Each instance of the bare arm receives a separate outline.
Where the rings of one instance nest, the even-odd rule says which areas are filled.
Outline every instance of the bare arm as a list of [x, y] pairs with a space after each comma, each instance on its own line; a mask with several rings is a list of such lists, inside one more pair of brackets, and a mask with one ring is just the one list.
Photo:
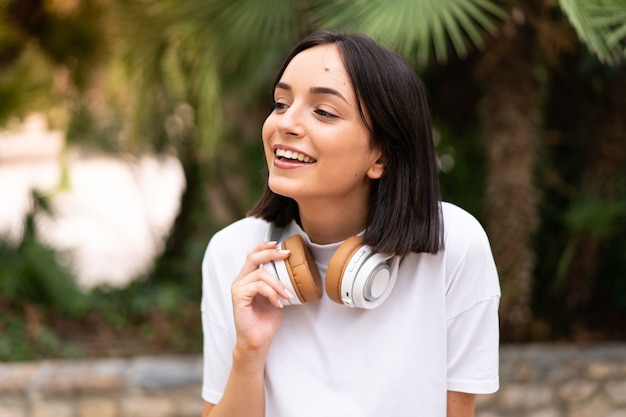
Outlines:
[[265, 243], [258, 246], [249, 254], [239, 275], [233, 282], [231, 290], [236, 331], [237, 335], [236, 342], [233, 352], [233, 362], [223, 396], [217, 404], [203, 403], [202, 417], [264, 417], [265, 411], [264, 374], [267, 355], [272, 341], [282, 322], [282, 306], [278, 297], [290, 298], [283, 285], [267, 271], [258, 266], [272, 260], [285, 259], [289, 252], [277, 251], [275, 243]]
[[447, 417], [474, 417], [475, 413], [475, 402], [476, 396], [475, 394], [471, 394], [453, 391], [447, 391]]
[[202, 417], [238, 416], [263, 417], [265, 409], [264, 398], [264, 390], [263, 371], [259, 372], [245, 369], [245, 365], [241, 365], [234, 363], [222, 398], [218, 404], [215, 405], [204, 401]]
[[215, 405], [216, 404], [213, 404], [205, 401], [203, 402], [202, 417], [208, 417], [212, 410]]

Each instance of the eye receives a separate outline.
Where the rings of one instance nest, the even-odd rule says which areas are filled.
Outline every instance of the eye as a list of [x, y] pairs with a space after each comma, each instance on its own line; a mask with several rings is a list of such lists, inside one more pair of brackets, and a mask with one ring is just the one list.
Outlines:
[[271, 108], [273, 111], [280, 112], [285, 110], [288, 106], [286, 103], [279, 102], [277, 101], [273, 101], [271, 104]]
[[315, 113], [324, 118], [334, 119], [339, 117], [338, 116], [325, 110], [319, 108], [314, 110]]

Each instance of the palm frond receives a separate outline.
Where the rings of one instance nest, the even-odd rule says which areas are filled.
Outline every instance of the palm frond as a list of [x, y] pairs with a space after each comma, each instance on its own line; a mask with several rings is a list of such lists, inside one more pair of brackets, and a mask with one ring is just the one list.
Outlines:
[[181, 3], [177, 0], [162, 1], [169, 7], [174, 25], [170, 32], [177, 34], [178, 61], [183, 63], [183, 74], [185, 81], [185, 94], [196, 113], [195, 120], [199, 149], [213, 153], [222, 141], [225, 133], [223, 119], [223, 104], [232, 93], [239, 96], [236, 101], [244, 105], [261, 88], [266, 86], [286, 50], [294, 44], [308, 27], [302, 24], [301, 11], [298, 7], [298, 2], [286, 2], [282, 0], [271, 0], [260, 2], [256, 0], [223, 1], [219, 0], [190, 0]]
[[196, 132], [196, 144], [197, 150], [209, 155], [213, 154], [219, 147], [223, 130], [222, 99], [222, 84], [220, 79], [219, 64], [215, 57], [214, 51], [210, 50], [211, 46], [198, 39], [187, 39], [184, 52], [178, 53], [185, 56], [178, 58], [185, 64], [181, 75], [185, 86], [184, 99], [194, 109], [193, 120], [182, 121], [188, 125], [182, 128], [189, 129], [195, 126]]
[[613, 65], [623, 61], [626, 56], [626, 0], [598, 0], [594, 1], [582, 0], [559, 0], [560, 7], [564, 11], [582, 42], [602, 61]]
[[195, 1], [185, 2], [184, 19], [205, 43], [215, 43], [221, 70], [232, 78], [234, 73], [248, 73], [264, 60], [264, 56], [270, 51], [277, 48], [285, 49], [292, 46], [309, 28], [303, 22], [297, 1], [267, 0], [261, 2], [257, 0], [222, 1], [216, 0]]
[[367, 2], [355, 0], [340, 2], [318, 2], [315, 11], [315, 21], [318, 26], [366, 33], [421, 66], [426, 65], [432, 58], [441, 63], [446, 62], [451, 52], [464, 57], [472, 47], [482, 47], [485, 36], [496, 32], [496, 20], [505, 16], [505, 12], [495, 0], [449, 0], [445, 1], [435, 0], [372, 0]]

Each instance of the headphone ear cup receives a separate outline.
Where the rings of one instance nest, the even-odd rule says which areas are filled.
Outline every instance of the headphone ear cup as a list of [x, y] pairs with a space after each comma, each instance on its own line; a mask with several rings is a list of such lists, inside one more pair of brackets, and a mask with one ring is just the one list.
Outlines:
[[282, 244], [282, 248], [290, 251], [289, 257], [285, 261], [285, 265], [297, 296], [302, 303], [319, 300], [322, 296], [322, 288], [320, 275], [312, 255], [300, 235], [293, 235], [285, 240]]
[[344, 241], [335, 252], [331, 258], [328, 266], [325, 281], [326, 292], [330, 299], [340, 304], [343, 304], [341, 291], [343, 275], [351, 258], [362, 246], [362, 238], [357, 236], [352, 236]]

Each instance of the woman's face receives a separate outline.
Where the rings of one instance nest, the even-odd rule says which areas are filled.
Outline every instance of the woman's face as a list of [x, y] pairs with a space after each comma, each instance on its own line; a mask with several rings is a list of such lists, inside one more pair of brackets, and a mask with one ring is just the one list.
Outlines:
[[337, 47], [331, 44], [313, 47], [296, 55], [286, 68], [274, 91], [274, 109], [264, 123], [262, 133], [269, 174], [269, 187], [274, 193], [293, 198], [301, 205], [307, 202], [325, 200], [324, 204], [341, 204], [346, 210], [364, 208], [367, 201], [371, 180], [381, 177], [384, 169], [379, 150], [370, 148], [370, 134], [361, 118], [354, 91]]

